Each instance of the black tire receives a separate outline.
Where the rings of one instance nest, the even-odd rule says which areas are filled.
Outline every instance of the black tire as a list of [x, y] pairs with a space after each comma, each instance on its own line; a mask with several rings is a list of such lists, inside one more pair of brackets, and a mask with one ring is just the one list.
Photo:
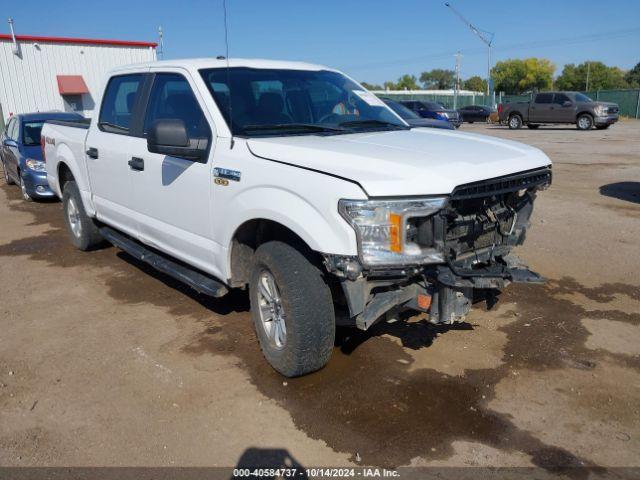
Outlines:
[[611, 126], [609, 125], [596, 125], [596, 129], [599, 130], [605, 130], [609, 128]]
[[594, 123], [593, 117], [589, 114], [585, 113], [586, 114], [582, 114], [577, 118], [576, 123], [577, 128], [580, 130], [586, 131], [591, 129], [593, 127]]
[[508, 123], [509, 129], [519, 129], [523, 126], [523, 121], [521, 116], [517, 114], [513, 114], [508, 118]]
[[34, 200], [33, 199], [29, 194], [26, 189], [26, 184], [25, 186], [24, 181], [21, 174], [19, 170], [18, 169], [19, 188], [20, 186], [21, 193], [23, 200], [28, 201], [26, 202], [31, 202]]
[[94, 220], [86, 214], [79, 190], [75, 181], [67, 181], [63, 188], [63, 195], [62, 199], [65, 223], [72, 242], [77, 249], [84, 251], [91, 250], [101, 245], [104, 241]]
[[[289, 377], [304, 375], [320, 369], [325, 366], [331, 355], [335, 338], [335, 315], [331, 292], [323, 277], [322, 271], [307, 258], [303, 253], [289, 245], [279, 241], [271, 241], [262, 245], [256, 250], [250, 283], [251, 312], [258, 339], [264, 356], [274, 369], [283, 375]], [[276, 290], [276, 299], [269, 303], [261, 286], [269, 285], [269, 274]], [[276, 321], [284, 321], [284, 334], [279, 336], [281, 341], [279, 345], [275, 336], [266, 330], [274, 328]], [[274, 320], [263, 322], [263, 316]], [[281, 317], [274, 310], [284, 312]], [[281, 306], [270, 309], [274, 303]]]
[[539, 128], [540, 125], [536, 124], [527, 124], [527, 127], [530, 129], [535, 129]]
[[8, 185], [14, 185], [15, 183], [11, 178], [8, 172], [6, 164], [5, 165], [4, 160], [2, 163], [4, 179], [5, 179], [5, 183]]

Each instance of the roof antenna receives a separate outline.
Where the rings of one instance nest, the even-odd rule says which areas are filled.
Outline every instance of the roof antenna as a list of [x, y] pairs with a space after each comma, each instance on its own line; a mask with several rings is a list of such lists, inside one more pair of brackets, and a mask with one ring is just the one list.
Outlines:
[[228, 32], [227, 9], [227, 0], [223, 0], [224, 19], [225, 33], [226, 61], [226, 66], [227, 86], [229, 91], [228, 100], [229, 122], [229, 127], [231, 132], [230, 149], [233, 149], [235, 141], [234, 142], [233, 125], [232, 105], [231, 98], [230, 69], [229, 68], [229, 51]]
[[158, 28], [159, 46], [157, 50], [157, 55], [161, 58], [159, 59], [163, 59], [164, 53], [164, 34], [162, 25], [161, 24]]

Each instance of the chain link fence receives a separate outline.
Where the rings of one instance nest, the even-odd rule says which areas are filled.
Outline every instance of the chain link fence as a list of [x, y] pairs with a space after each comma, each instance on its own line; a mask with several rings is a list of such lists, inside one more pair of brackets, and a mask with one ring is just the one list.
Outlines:
[[[602, 90], [582, 92], [594, 100], [619, 104], [621, 116], [640, 119], [640, 89], [622, 89], [620, 90]], [[465, 92], [458, 95], [456, 109], [468, 105], [482, 105], [492, 107], [500, 103], [510, 103], [522, 101], [530, 101], [534, 94], [514, 95], [495, 94], [497, 95], [471, 94]], [[454, 96], [450, 92], [444, 93], [422, 93], [418, 91], [374, 91], [378, 96], [398, 101], [407, 100], [418, 100], [438, 102], [449, 108], [454, 108]]]

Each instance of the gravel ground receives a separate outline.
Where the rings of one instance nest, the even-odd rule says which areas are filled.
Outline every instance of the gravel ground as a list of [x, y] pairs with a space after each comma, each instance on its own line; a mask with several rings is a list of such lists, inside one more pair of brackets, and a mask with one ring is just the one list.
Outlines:
[[493, 309], [474, 308], [466, 323], [449, 327], [432, 327], [419, 315], [405, 323], [381, 324], [368, 333], [341, 331], [330, 365], [314, 375], [285, 381], [263, 361], [249, 320], [247, 296], [237, 292], [219, 301], [201, 297], [112, 247], [87, 254], [74, 250], [65, 236], [60, 203], [25, 203], [14, 186], [0, 186], [0, 466], [234, 466], [247, 460], [276, 466], [288, 455], [301, 465], [458, 466], [537, 466], [552, 471], [561, 466], [640, 466], [640, 147], [640, 121], [624, 121], [605, 131], [580, 132], [571, 127], [513, 131], [493, 125], [463, 125], [462, 130], [522, 141], [542, 148], [554, 161], [554, 186], [539, 195], [527, 243], [517, 253], [549, 280], [545, 286], [510, 286]]

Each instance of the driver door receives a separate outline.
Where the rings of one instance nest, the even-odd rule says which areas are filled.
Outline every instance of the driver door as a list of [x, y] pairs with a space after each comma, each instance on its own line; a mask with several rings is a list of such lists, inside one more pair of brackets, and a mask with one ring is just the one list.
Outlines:
[[[213, 180], [211, 162], [214, 150], [212, 124], [205, 115], [202, 101], [187, 74], [181, 70], [164, 69], [152, 72], [153, 78], [146, 107], [142, 138], [132, 138], [130, 152], [132, 187], [138, 218], [141, 241], [210, 273], [218, 273], [214, 265], [213, 252], [218, 250], [214, 245], [211, 232], [212, 212], [212, 194]], [[207, 138], [209, 152], [206, 160], [198, 161], [149, 152], [146, 137], [155, 120], [178, 119], [184, 122], [190, 138]]]

